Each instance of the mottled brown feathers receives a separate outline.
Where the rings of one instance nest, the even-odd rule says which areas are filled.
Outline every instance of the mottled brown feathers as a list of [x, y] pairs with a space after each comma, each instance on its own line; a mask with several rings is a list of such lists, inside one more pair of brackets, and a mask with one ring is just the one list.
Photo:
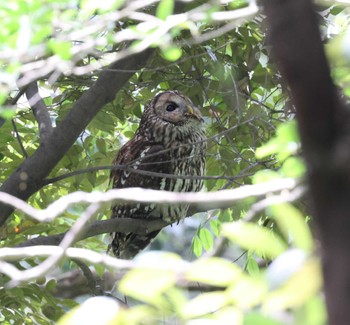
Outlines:
[[[189, 98], [177, 91], [168, 91], [159, 94], [149, 103], [144, 112], [138, 129], [133, 138], [122, 147], [112, 164], [126, 166], [130, 169], [119, 169], [111, 171], [111, 180], [114, 188], [140, 187], [180, 192], [193, 192], [201, 190], [204, 181], [197, 179], [190, 179], [170, 178], [146, 175], [134, 171], [137, 170], [183, 176], [201, 176], [205, 174], [205, 161], [206, 139], [203, 129], [203, 119], [199, 110]], [[112, 211], [112, 218], [161, 218], [165, 221], [170, 223], [180, 220], [186, 216], [188, 205], [157, 206], [153, 204], [144, 204], [130, 205], [124, 204], [113, 206]], [[110, 247], [116, 256], [122, 258], [133, 258], [141, 249], [142, 251], [160, 231], [156, 231], [146, 236], [142, 236], [131, 233], [126, 234], [120, 233], [113, 233]]]

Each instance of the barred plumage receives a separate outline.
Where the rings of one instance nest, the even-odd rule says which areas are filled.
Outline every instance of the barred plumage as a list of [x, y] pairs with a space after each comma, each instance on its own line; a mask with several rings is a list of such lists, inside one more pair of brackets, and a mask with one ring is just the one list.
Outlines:
[[[201, 176], [205, 174], [205, 163], [206, 139], [203, 128], [203, 119], [199, 110], [188, 97], [177, 91], [167, 91], [157, 95], [147, 106], [141, 119], [139, 127], [133, 138], [122, 147], [112, 164], [127, 165], [131, 169], [123, 170], [115, 170], [111, 172], [111, 177], [113, 188], [140, 187], [179, 192], [195, 192], [201, 190], [204, 182], [200, 179], [170, 178], [144, 175], [132, 171], [137, 170], [182, 176]], [[169, 223], [180, 220], [186, 216], [188, 205], [159, 206], [152, 204], [144, 204], [130, 205], [125, 204], [112, 206], [112, 218], [123, 218], [127, 217], [140, 219], [151, 218], [160, 218]], [[160, 231], [156, 231], [144, 236], [133, 234], [113, 233], [110, 247], [116, 256], [122, 258], [132, 258], [141, 250], [145, 248]]]

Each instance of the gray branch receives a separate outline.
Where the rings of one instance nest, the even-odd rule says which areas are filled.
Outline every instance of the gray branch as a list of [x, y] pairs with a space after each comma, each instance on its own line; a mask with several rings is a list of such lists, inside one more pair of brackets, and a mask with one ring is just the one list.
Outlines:
[[283, 193], [293, 189], [298, 185], [298, 181], [293, 179], [279, 179], [268, 182], [254, 185], [247, 185], [234, 189], [224, 190], [213, 192], [188, 193], [172, 192], [139, 188], [135, 188], [113, 189], [106, 192], [100, 192], [96, 191], [89, 193], [80, 191], [71, 193], [60, 198], [43, 210], [39, 210], [34, 208], [25, 202], [9, 194], [0, 192], [0, 203], [6, 204], [22, 211], [32, 218], [42, 222], [49, 222], [53, 220], [70, 207], [78, 203], [91, 204], [105, 204], [110, 203], [117, 204], [128, 203], [132, 204], [141, 203], [154, 203], [163, 205], [180, 204], [188, 204], [190, 207], [190, 211], [202, 212], [214, 209], [225, 209], [231, 207], [237, 202], [243, 199], [254, 197], [262, 197], [268, 194], [284, 191]]
[[[128, 218], [122, 218], [120, 219], [113, 219], [98, 221], [92, 223], [87, 227], [86, 231], [80, 238], [76, 238], [73, 242], [74, 243], [80, 240], [106, 233], [117, 232], [125, 232], [123, 233], [131, 232], [136, 233], [141, 235], [145, 235], [156, 230], [161, 229], [168, 225], [167, 223], [160, 219], [154, 220], [144, 220]], [[55, 234], [57, 235], [47, 236], [40, 236], [23, 242], [15, 247], [22, 247], [42, 245], [54, 245], [58, 246], [60, 244], [66, 233]]]
[[39, 129], [40, 143], [42, 144], [46, 143], [50, 136], [53, 130], [51, 121], [49, 113], [47, 107], [44, 102], [39, 93], [37, 82], [34, 81], [29, 84], [26, 89], [25, 92], [27, 99], [37, 121]]

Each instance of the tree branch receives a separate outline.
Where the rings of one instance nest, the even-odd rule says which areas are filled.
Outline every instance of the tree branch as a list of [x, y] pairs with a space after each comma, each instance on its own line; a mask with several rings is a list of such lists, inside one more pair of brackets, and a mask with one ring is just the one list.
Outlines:
[[0, 272], [8, 276], [13, 280], [8, 283], [8, 287], [16, 286], [19, 282], [32, 280], [33, 279], [47, 274], [48, 270], [47, 268], [42, 267], [43, 263], [39, 264], [35, 272], [30, 272], [32, 269], [21, 271], [19, 270], [11, 264], [4, 261], [15, 261], [30, 257], [48, 257], [48, 259], [62, 256], [62, 255], [72, 259], [77, 259], [94, 264], [102, 264], [115, 270], [135, 268], [135, 262], [119, 259], [103, 254], [98, 253], [90, 250], [78, 248], [72, 248], [64, 249], [58, 246], [36, 246], [32, 247], [10, 248], [0, 248]]
[[[132, 75], [132, 73], [116, 73], [112, 69], [129, 69], [142, 68], [154, 50], [149, 49], [145, 51], [111, 64], [106, 70], [102, 72], [94, 85], [81, 96], [67, 115], [47, 139], [45, 145], [41, 144], [34, 154], [23, 162], [17, 169], [4, 183], [1, 187], [0, 191], [8, 193], [21, 199], [26, 200], [43, 186], [43, 181], [48, 175], [52, 169], [62, 158], [88, 124], [103, 106], [114, 99], [115, 95]], [[13, 207], [0, 202], [0, 225], [3, 225], [6, 220], [13, 211]]]
[[[103, 220], [94, 222], [87, 226], [85, 233], [77, 239], [73, 241], [73, 243], [84, 239], [102, 234], [114, 232], [122, 232], [126, 233], [131, 232], [136, 233], [142, 235], [146, 235], [156, 230], [161, 229], [167, 226], [169, 224], [160, 219], [153, 220], [151, 219], [144, 220], [142, 219], [122, 218], [118, 219], [114, 218], [114, 219]], [[66, 233], [61, 233], [56, 235], [46, 236], [39, 236], [29, 240], [22, 242], [15, 247], [22, 247], [42, 245], [59, 245]]]
[[7, 205], [14, 207], [22, 211], [32, 218], [42, 222], [48, 222], [53, 220], [71, 206], [78, 203], [91, 204], [97, 203], [102, 204], [113, 202], [115, 204], [130, 203], [153, 203], [166, 205], [175, 204], [189, 204], [190, 210], [198, 212], [207, 211], [213, 209], [225, 209], [231, 207], [236, 202], [247, 198], [264, 196], [270, 193], [294, 189], [299, 183], [293, 179], [279, 179], [268, 182], [254, 185], [247, 185], [234, 189], [224, 190], [213, 192], [186, 193], [155, 190], [139, 188], [135, 188], [113, 189], [106, 192], [99, 192], [97, 191], [90, 193], [80, 191], [69, 194], [58, 199], [43, 210], [39, 210], [34, 208], [23, 201], [9, 194], [0, 192], [0, 202]]
[[[75, 223], [71, 229], [65, 234], [59, 246], [58, 247], [62, 250], [54, 254], [50, 255], [45, 261], [38, 265], [29, 269], [20, 272], [18, 278], [14, 279], [9, 285], [14, 286], [18, 284], [17, 282], [34, 279], [46, 274], [64, 257], [67, 250], [74, 242], [79, 239], [84, 232], [87, 225], [91, 218], [96, 215], [101, 205], [98, 203], [93, 203], [88, 207], [82, 215]], [[20, 249], [27, 249], [25, 247]]]
[[40, 142], [42, 144], [46, 143], [50, 136], [53, 130], [51, 121], [49, 113], [47, 108], [44, 102], [39, 93], [37, 82], [34, 81], [29, 84], [26, 89], [25, 92], [27, 99], [33, 111], [35, 117], [38, 123], [39, 130]]

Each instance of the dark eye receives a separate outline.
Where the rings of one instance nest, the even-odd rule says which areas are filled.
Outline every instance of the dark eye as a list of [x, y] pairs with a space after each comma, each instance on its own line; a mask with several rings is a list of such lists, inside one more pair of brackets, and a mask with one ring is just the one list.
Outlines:
[[175, 110], [178, 106], [174, 103], [171, 103], [167, 105], [166, 110], [169, 112], [171, 112]]

